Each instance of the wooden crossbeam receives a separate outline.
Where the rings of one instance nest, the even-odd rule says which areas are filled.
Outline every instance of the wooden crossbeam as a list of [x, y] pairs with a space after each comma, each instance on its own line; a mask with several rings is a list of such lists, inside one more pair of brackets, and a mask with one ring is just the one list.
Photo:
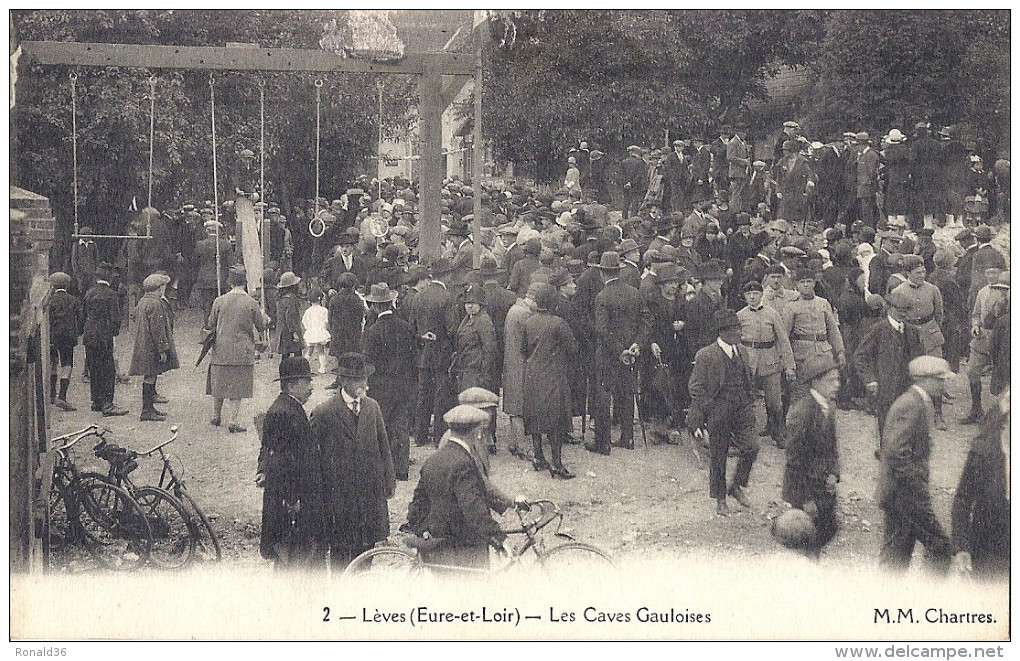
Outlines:
[[365, 60], [346, 58], [337, 53], [310, 49], [243, 47], [209, 47], [39, 41], [22, 41], [21, 46], [25, 57], [35, 63], [44, 65], [94, 66], [157, 69], [185, 69], [335, 72], [421, 74], [425, 72], [425, 63], [431, 58], [443, 75], [471, 75], [474, 69], [473, 55], [461, 53], [410, 53], [396, 63], [377, 63]]

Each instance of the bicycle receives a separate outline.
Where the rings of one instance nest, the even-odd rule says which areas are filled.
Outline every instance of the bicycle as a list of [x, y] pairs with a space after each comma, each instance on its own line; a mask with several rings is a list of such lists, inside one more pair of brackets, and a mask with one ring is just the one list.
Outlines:
[[[484, 574], [492, 572], [505, 572], [526, 564], [526, 559], [532, 558], [539, 569], [550, 576], [561, 576], [580, 570], [603, 570], [615, 568], [611, 556], [594, 545], [574, 540], [569, 534], [561, 532], [563, 515], [551, 500], [539, 500], [514, 509], [520, 521], [519, 527], [502, 531], [507, 535], [525, 534], [526, 539], [520, 548], [511, 548], [506, 563], [495, 569], [444, 565], [428, 562], [422, 554], [443, 544], [443, 539], [408, 536], [403, 541], [409, 548], [393, 545], [380, 546], [369, 550], [356, 557], [341, 575], [346, 579], [360, 581], [379, 581], [389, 583], [420, 577], [430, 571], [470, 574]], [[555, 520], [560, 521], [553, 536], [569, 541], [547, 548], [544, 539], [537, 534]], [[526, 513], [534, 513], [537, 508], [537, 516], [526, 517]]]
[[157, 487], [173, 494], [184, 507], [191, 521], [193, 528], [198, 534], [196, 541], [196, 559], [203, 561], [219, 561], [223, 557], [218, 537], [208, 518], [187, 490], [183, 478], [185, 469], [181, 463], [180, 472], [175, 471], [171, 459], [171, 455], [165, 453], [163, 448], [177, 440], [178, 434], [178, 426], [174, 425], [169, 428], [173, 437], [138, 456], [150, 456], [157, 451], [163, 465], [161, 471]]
[[44, 538], [47, 562], [50, 569], [79, 542], [97, 562], [105, 568], [123, 571], [136, 569], [146, 563], [151, 546], [151, 529], [138, 503], [123, 489], [79, 470], [71, 456], [71, 449], [84, 438], [95, 436], [102, 440], [107, 431], [94, 424], [83, 429], [53, 438], [54, 443], [69, 441], [54, 449], [56, 456], [48, 498], [47, 518]]
[[192, 523], [191, 517], [177, 498], [164, 489], [154, 486], [137, 486], [129, 476], [138, 466], [137, 458], [143, 454], [120, 447], [103, 438], [94, 448], [94, 455], [110, 464], [107, 475], [86, 473], [90, 477], [113, 484], [124, 489], [140, 506], [151, 531], [152, 541], [148, 560], [157, 567], [168, 569], [179, 569], [188, 565], [193, 557], [199, 535]]

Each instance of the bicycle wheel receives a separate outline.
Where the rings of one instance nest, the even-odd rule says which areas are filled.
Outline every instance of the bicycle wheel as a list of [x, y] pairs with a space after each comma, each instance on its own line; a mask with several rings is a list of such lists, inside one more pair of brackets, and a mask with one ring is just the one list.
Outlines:
[[541, 561], [541, 566], [544, 572], [551, 577], [567, 577], [575, 575], [584, 576], [594, 572], [603, 572], [614, 568], [613, 561], [607, 553], [592, 545], [581, 542], [571, 541], [555, 547], [546, 552]]
[[400, 585], [404, 580], [421, 578], [422, 567], [415, 553], [399, 547], [378, 547], [369, 550], [356, 557], [343, 572], [342, 579], [362, 585]]
[[197, 533], [195, 551], [195, 560], [199, 562], [216, 562], [221, 560], [222, 553], [218, 537], [210, 522], [204, 513], [187, 491], [180, 489], [175, 492], [190, 517], [193, 529]]
[[55, 480], [51, 486], [48, 501], [47, 536], [47, 546], [50, 566], [61, 566], [65, 556], [74, 542], [74, 532], [72, 526], [72, 519], [69, 513], [63, 489]]
[[152, 541], [149, 553], [149, 561], [155, 566], [168, 569], [179, 569], [184, 567], [192, 560], [198, 535], [186, 511], [179, 501], [166, 491], [153, 486], [146, 486], [135, 489], [133, 494], [147, 520], [152, 532]]
[[78, 485], [78, 522], [85, 534], [84, 539], [86, 547], [96, 560], [106, 568], [122, 571], [135, 570], [145, 563], [150, 549], [152, 533], [148, 522], [138, 503], [123, 489], [114, 485], [97, 480]]

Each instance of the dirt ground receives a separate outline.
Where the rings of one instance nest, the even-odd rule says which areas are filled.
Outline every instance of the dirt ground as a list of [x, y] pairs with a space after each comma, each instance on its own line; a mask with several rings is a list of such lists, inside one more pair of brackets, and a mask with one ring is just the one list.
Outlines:
[[[714, 503], [709, 497], [707, 463], [698, 458], [687, 436], [681, 445], [644, 445], [637, 426], [635, 450], [614, 449], [609, 457], [588, 453], [579, 445], [565, 446], [564, 462], [578, 477], [570, 481], [556, 480], [506, 453], [506, 419], [500, 418], [497, 434], [499, 451], [492, 459], [493, 476], [508, 492], [556, 501], [565, 515], [563, 531], [605, 549], [624, 562], [658, 556], [679, 557], [710, 554], [752, 558], [775, 554], [776, 545], [770, 535], [770, 519], [781, 511], [781, 488], [784, 454], [765, 437], [750, 479], [750, 510], [733, 503], [734, 515], [716, 517]], [[263, 356], [256, 366], [255, 397], [241, 406], [248, 433], [230, 434], [225, 427], [210, 426], [212, 399], [205, 396], [205, 365], [193, 370], [199, 349], [200, 312], [188, 308], [178, 313], [175, 339], [183, 368], [160, 377], [158, 390], [172, 401], [160, 407], [170, 414], [164, 423], [139, 422], [141, 379], [116, 387], [116, 402], [132, 411], [128, 416], [108, 418], [89, 411], [88, 386], [81, 380], [82, 349], [79, 345], [68, 399], [80, 409], [72, 414], [54, 410], [50, 435], [63, 434], [94, 422], [111, 429], [113, 441], [132, 449], [146, 449], [169, 437], [171, 424], [180, 426], [180, 438], [169, 450], [186, 469], [188, 489], [211, 517], [223, 544], [225, 564], [234, 569], [270, 572], [270, 565], [258, 553], [262, 493], [254, 484], [259, 442], [251, 419], [266, 410], [277, 394], [276, 375], [280, 357]], [[845, 567], [875, 565], [881, 541], [882, 517], [873, 497], [879, 465], [873, 456], [877, 435], [875, 418], [859, 411], [838, 411], [837, 420], [843, 481], [838, 486], [841, 530], [822, 556], [821, 563]], [[931, 462], [931, 484], [937, 513], [948, 530], [952, 498], [975, 427], [956, 423], [968, 411], [969, 399], [964, 375], [952, 379], [948, 389], [955, 398], [945, 409], [948, 431], [936, 431]], [[412, 447], [411, 481], [399, 483], [389, 506], [392, 532], [405, 520], [419, 467], [433, 448]], [[325, 388], [333, 376], [316, 376], [308, 411], [335, 393]], [[116, 342], [119, 366], [129, 365], [134, 330], [128, 330]], [[143, 461], [135, 482], [143, 485], [158, 478], [158, 461]], [[99, 468], [99, 463], [85, 447], [76, 457], [82, 467]], [[574, 435], [581, 436], [579, 417]], [[759, 402], [759, 420], [765, 414]]]

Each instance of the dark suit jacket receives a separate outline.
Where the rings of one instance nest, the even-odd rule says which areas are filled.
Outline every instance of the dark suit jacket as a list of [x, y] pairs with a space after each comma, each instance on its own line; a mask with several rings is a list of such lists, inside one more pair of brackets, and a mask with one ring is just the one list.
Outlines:
[[930, 509], [929, 478], [929, 463], [931, 448], [931, 432], [934, 421], [934, 409], [912, 386], [895, 400], [886, 417], [881, 454], [882, 462], [878, 478], [876, 500], [882, 508], [908, 503]]
[[362, 324], [366, 314], [365, 305], [355, 292], [351, 290], [340, 290], [331, 297], [327, 305], [330, 336], [330, 355], [337, 356], [347, 352], [360, 352], [362, 348]]
[[83, 344], [88, 345], [101, 345], [112, 341], [113, 337], [118, 335], [121, 324], [121, 316], [119, 296], [109, 285], [95, 284], [85, 294], [82, 306], [83, 324]]
[[347, 268], [341, 255], [335, 255], [327, 260], [323, 270], [323, 276], [331, 289], [338, 289], [336, 282], [338, 277], [344, 273], [349, 272], [353, 273], [357, 277], [357, 286], [365, 286], [368, 278], [369, 270], [369, 266], [365, 259], [359, 255], [356, 254], [352, 256], [351, 269]]
[[363, 351], [367, 361], [375, 366], [375, 371], [369, 379], [372, 395], [378, 394], [377, 386], [394, 381], [405, 382], [408, 386], [413, 385], [413, 381], [410, 377], [416, 369], [416, 339], [413, 328], [410, 323], [392, 313], [382, 315], [370, 326], [365, 331], [363, 337]]
[[[689, 389], [691, 404], [687, 419], [687, 426], [691, 429], [697, 429], [706, 424], [710, 427], [714, 426], [713, 422], [720, 420], [733, 413], [732, 409], [733, 403], [719, 397], [723, 386], [727, 365], [731, 360], [716, 342], [699, 349], [695, 356], [694, 366], [689, 382]], [[750, 388], [752, 381], [746, 349], [737, 344], [736, 347], [745, 373], [747, 389], [747, 403], [752, 402]]]
[[[431, 282], [421, 291], [415, 295], [409, 317], [417, 338], [424, 344], [419, 356], [418, 368], [440, 369], [447, 370], [450, 365], [450, 358], [454, 348], [454, 335], [460, 320], [459, 313], [453, 309], [452, 296], [444, 286], [435, 282]], [[436, 335], [436, 340], [427, 342], [419, 338], [430, 331]]]
[[649, 171], [648, 164], [641, 158], [634, 156], [630, 156], [621, 162], [622, 178], [622, 184], [630, 184], [630, 189], [635, 192], [647, 190], [649, 183]]
[[916, 326], [904, 323], [904, 331], [902, 335], [893, 328], [887, 319], [883, 319], [873, 324], [853, 354], [853, 365], [863, 383], [878, 382], [878, 389], [876, 398], [879, 403], [887, 407], [912, 384], [907, 367], [911, 359], [924, 354], [919, 331]]
[[686, 343], [691, 352], [695, 352], [701, 348], [715, 342], [717, 335], [713, 325], [713, 318], [715, 311], [725, 308], [725, 302], [722, 297], [718, 302], [712, 300], [710, 296], [703, 290], [688, 302], [687, 324], [683, 332]]
[[786, 461], [782, 493], [784, 500], [799, 508], [808, 501], [816, 500], [825, 493], [826, 477], [831, 474], [840, 477], [839, 459], [835, 427], [834, 402], [830, 403], [830, 415], [826, 416], [821, 407], [811, 394], [807, 393], [794, 403], [788, 414], [786, 431], [787, 435]]
[[447, 442], [427, 458], [422, 466], [420, 479], [408, 508], [408, 528], [419, 535], [427, 531], [434, 537], [443, 538], [449, 546], [486, 548], [491, 539], [500, 541], [504, 536], [490, 513], [485, 494], [484, 479], [477, 465], [468, 452], [456, 442]]
[[594, 304], [595, 314], [595, 328], [598, 341], [598, 348], [603, 364], [621, 365], [620, 354], [634, 343], [642, 344], [643, 339], [642, 312], [643, 304], [638, 290], [618, 279], [606, 283], [601, 292], [596, 295]]

